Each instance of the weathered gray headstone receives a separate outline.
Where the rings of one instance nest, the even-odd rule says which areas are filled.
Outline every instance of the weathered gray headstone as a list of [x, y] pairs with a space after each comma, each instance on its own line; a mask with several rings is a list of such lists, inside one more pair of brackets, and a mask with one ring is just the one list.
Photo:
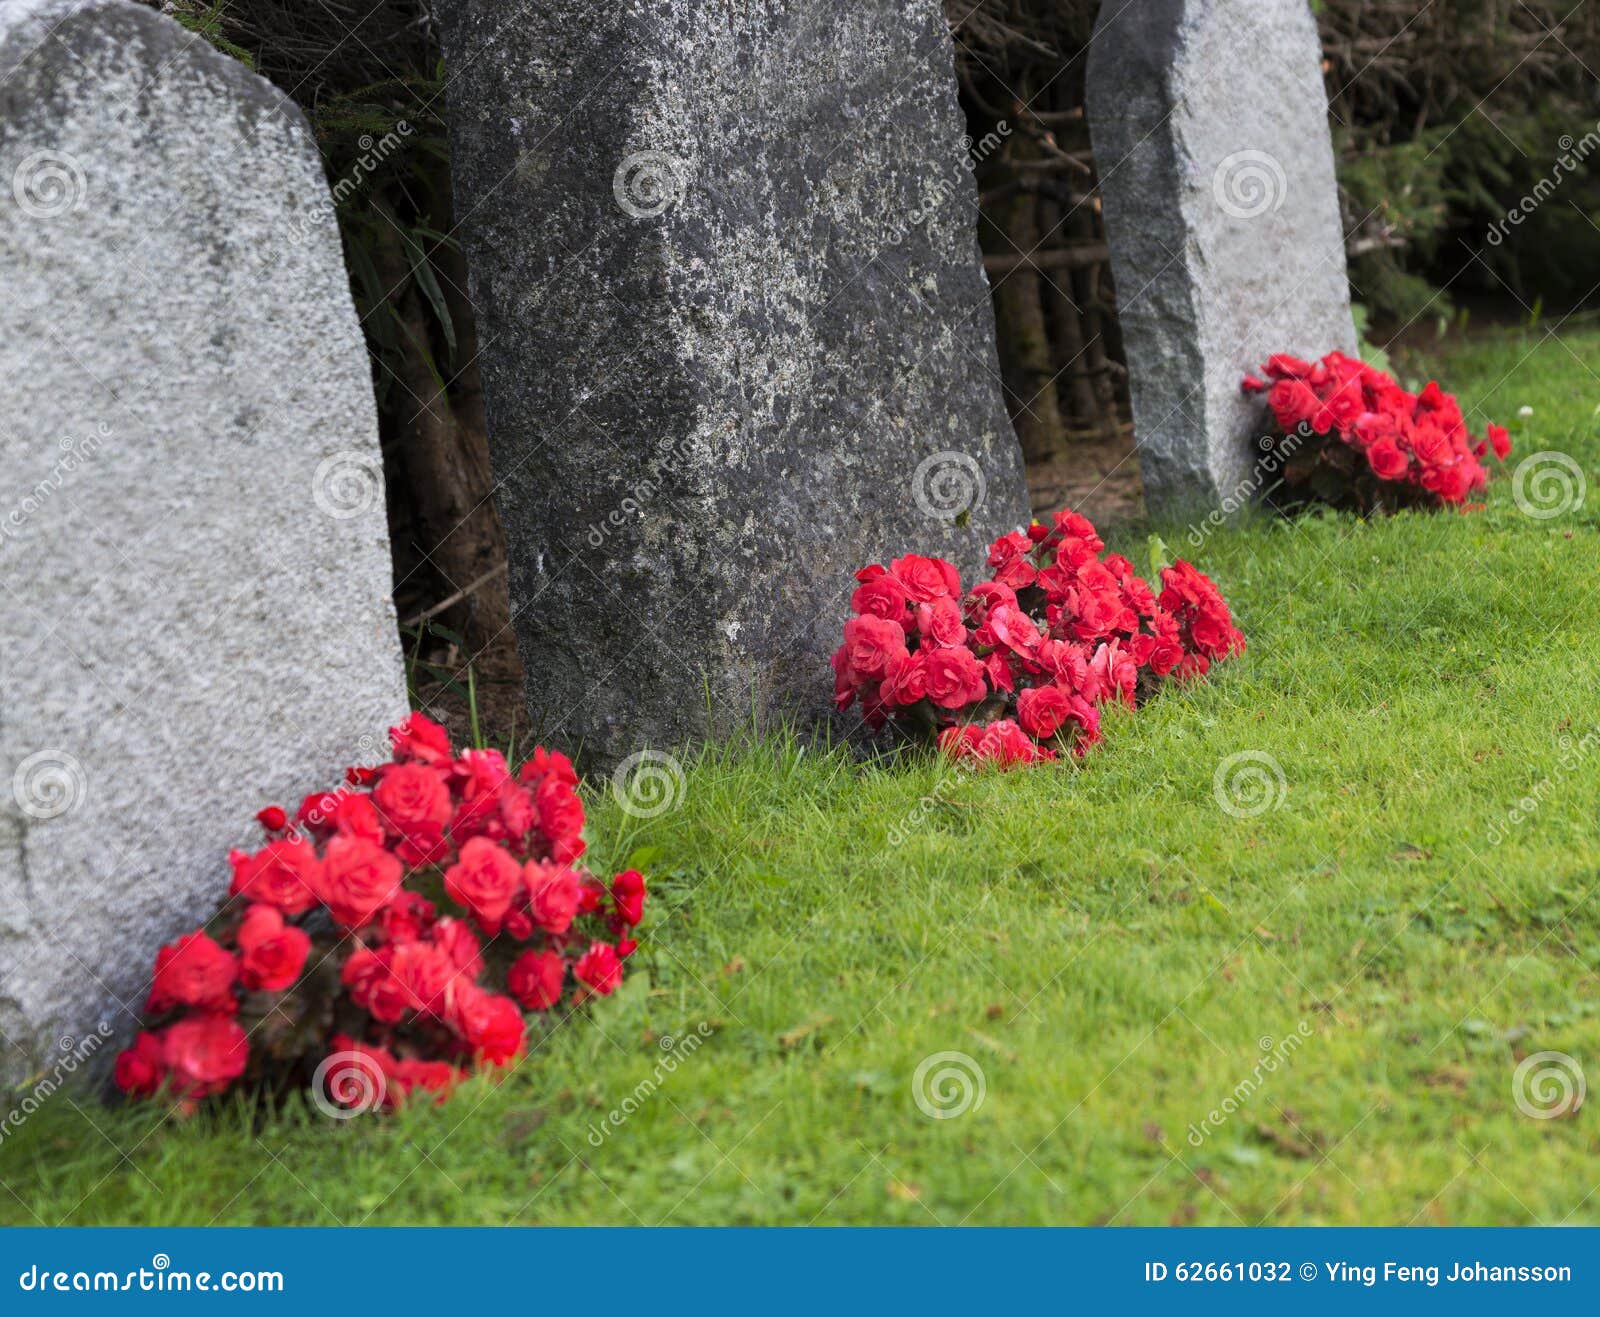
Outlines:
[[777, 712], [819, 716], [829, 707], [830, 669], [857, 567], [905, 552], [950, 555], [971, 571], [992, 536], [1028, 517], [1020, 454], [1001, 401], [991, 306], [976, 244], [976, 199], [956, 96], [952, 46], [937, 0], [821, 0], [811, 3], [568, 0], [511, 9], [490, 0], [451, 0], [442, 7], [456, 193], [484, 346], [482, 362], [493, 458], [534, 735], [556, 736], [602, 763]]
[[344, 765], [384, 756], [384, 730], [405, 711], [371, 378], [317, 151], [300, 113], [267, 83], [166, 18], [124, 0], [8, 0], [0, 6], [0, 666], [0, 1077], [11, 1080], [51, 1065], [104, 1023], [125, 1033], [141, 1008], [156, 947], [211, 913], [228, 888], [227, 849], [260, 836], [253, 812], [335, 784]]
[[1175, 518], [1241, 504], [1259, 490], [1260, 438], [1267, 433], [1264, 399], [1240, 393], [1240, 381], [1274, 351], [1313, 357], [1355, 347], [1318, 34], [1306, 0], [1145, 0], [1104, 6], [1090, 46], [1088, 110], [1130, 374], [1135, 430], [1148, 507], [1157, 515]]

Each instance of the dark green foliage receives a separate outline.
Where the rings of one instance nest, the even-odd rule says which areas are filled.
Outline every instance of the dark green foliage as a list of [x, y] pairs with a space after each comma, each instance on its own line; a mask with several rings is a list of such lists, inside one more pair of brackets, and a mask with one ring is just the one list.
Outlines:
[[[1326, 0], [1318, 6], [1355, 295], [1390, 322], [1427, 324], [1449, 317], [1453, 303], [1485, 298], [1571, 305], [1600, 283], [1600, 233], [1591, 220], [1600, 210], [1600, 194], [1583, 158], [1600, 147], [1600, 137], [1584, 139], [1595, 128], [1600, 99], [1592, 68], [1600, 67], [1600, 17], [1593, 7], [1550, 0], [1458, 0], [1450, 4], [1389, 0]], [[1520, 222], [1507, 223], [1508, 211], [1538, 187], [1542, 198]]]

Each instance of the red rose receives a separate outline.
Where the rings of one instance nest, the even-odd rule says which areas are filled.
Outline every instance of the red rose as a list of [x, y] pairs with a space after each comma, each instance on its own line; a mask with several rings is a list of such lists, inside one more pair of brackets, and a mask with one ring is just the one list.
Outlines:
[[507, 975], [507, 988], [510, 993], [523, 1007], [533, 1010], [545, 1010], [559, 1002], [565, 977], [565, 966], [560, 956], [552, 951], [529, 951], [520, 956], [511, 966]]
[[486, 1063], [502, 1065], [516, 1058], [522, 1052], [526, 1025], [514, 1000], [473, 987], [457, 993], [454, 1010], [454, 1024], [457, 1032], [474, 1052]]
[[392, 947], [389, 959], [389, 971], [404, 989], [409, 1008], [434, 1016], [443, 1017], [447, 1014], [452, 989], [456, 984], [460, 973], [446, 952], [435, 946], [420, 942], [411, 942]]
[[979, 659], [989, 683], [997, 691], [1011, 692], [1015, 686], [1015, 675], [1012, 669], [1012, 658], [1006, 650], [994, 649]]
[[303, 798], [296, 813], [295, 820], [299, 829], [319, 838], [333, 832], [333, 818], [346, 791], [343, 787], [333, 791], [311, 793]]
[[452, 756], [448, 732], [441, 726], [419, 713], [411, 713], [401, 724], [390, 729], [390, 738], [397, 760], [415, 760], [431, 764], [447, 763]]
[[115, 1060], [114, 1081], [118, 1089], [128, 1095], [138, 1097], [152, 1096], [159, 1091], [166, 1077], [166, 1065], [161, 1040], [153, 1033], [141, 1030], [131, 1047], [122, 1051]]
[[256, 819], [269, 834], [280, 832], [287, 826], [287, 814], [280, 806], [270, 806], [257, 813]]
[[302, 929], [285, 924], [282, 914], [277, 908], [266, 904], [255, 904], [250, 907], [240, 925], [236, 940], [241, 953], [240, 978], [247, 990], [282, 991], [291, 986], [299, 976], [310, 950], [310, 938]]
[[1071, 703], [1068, 693], [1053, 685], [1035, 687], [1022, 691], [1018, 698], [1018, 721], [1028, 734], [1040, 740], [1049, 740], [1066, 720], [1071, 709]]
[[1009, 719], [999, 719], [985, 728], [979, 744], [979, 756], [994, 762], [1004, 769], [1017, 765], [1056, 759], [1055, 751], [1038, 747], [1016, 723]]
[[560, 863], [574, 863], [584, 852], [586, 845], [581, 836], [585, 818], [581, 800], [572, 784], [557, 776], [547, 776], [535, 791], [535, 805], [538, 829], [547, 842], [551, 858]]
[[964, 613], [967, 620], [974, 624], [981, 624], [995, 608], [1003, 604], [1015, 607], [1018, 603], [1014, 590], [1007, 586], [994, 581], [985, 581], [976, 585], [963, 602]]
[[1509, 455], [1511, 450], [1511, 443], [1508, 430], [1504, 427], [1491, 423], [1487, 427], [1487, 437], [1497, 459], [1504, 461]]
[[645, 879], [637, 870], [631, 869], [615, 875], [611, 887], [611, 895], [619, 917], [629, 926], [637, 925], [641, 921], [646, 893]]
[[851, 596], [851, 608], [856, 614], [874, 616], [887, 620], [900, 622], [904, 617], [908, 602], [908, 595], [905, 587], [898, 578], [885, 573], [858, 586]]
[[302, 913], [316, 905], [320, 863], [310, 842], [301, 837], [275, 839], [253, 855], [237, 850], [230, 852], [229, 861], [234, 870], [230, 893], [271, 904], [290, 915]]
[[926, 696], [924, 653], [920, 652], [896, 659], [885, 676], [879, 690], [879, 698], [885, 704], [903, 706], [915, 703]]
[[199, 1098], [222, 1091], [243, 1073], [248, 1060], [248, 1044], [245, 1032], [230, 1016], [203, 1014], [188, 1017], [166, 1028], [160, 1040], [175, 1092], [186, 1098]]
[[1099, 644], [1089, 663], [1088, 674], [1102, 700], [1119, 699], [1131, 708], [1135, 704], [1138, 667], [1131, 655], [1123, 649], [1119, 640]]
[[380, 846], [368, 839], [341, 835], [328, 841], [321, 868], [320, 895], [335, 921], [348, 928], [359, 928], [370, 922], [388, 903], [400, 888], [403, 872], [400, 862]]
[[1017, 557], [1000, 566], [993, 578], [996, 582], [1014, 590], [1020, 590], [1034, 583], [1038, 573], [1034, 565], [1027, 558]]
[[471, 979], [476, 980], [481, 973], [483, 967], [478, 939], [469, 926], [461, 920], [446, 917], [437, 921], [430, 933], [432, 942], [448, 956], [452, 963]]
[[1278, 353], [1271, 355], [1263, 368], [1266, 373], [1276, 378], [1288, 377], [1306, 377], [1313, 373], [1313, 365], [1307, 361], [1286, 353]]
[[1070, 510], [1061, 510], [1052, 515], [1055, 527], [1053, 535], [1061, 540], [1064, 548], [1070, 541], [1079, 544], [1092, 556], [1104, 550], [1104, 543], [1090, 520], [1078, 513]]
[[1383, 439], [1371, 445], [1366, 451], [1367, 458], [1373, 472], [1379, 479], [1394, 481], [1404, 479], [1409, 469], [1409, 459], [1392, 440]]
[[397, 1023], [413, 1005], [412, 995], [393, 971], [390, 963], [394, 948], [388, 945], [378, 952], [362, 946], [351, 953], [341, 971], [341, 981], [348, 989], [354, 1002], [381, 1023]]
[[988, 640], [1026, 659], [1031, 659], [1039, 648], [1042, 638], [1038, 625], [1017, 607], [1001, 604], [991, 610], [982, 629], [981, 640]]
[[1031, 552], [1033, 544], [1027, 535], [1019, 530], [1000, 535], [990, 546], [986, 560], [989, 566], [998, 567], [1020, 556], [1024, 556]]
[[463, 1073], [447, 1062], [407, 1058], [393, 1062], [388, 1078], [390, 1086], [387, 1096], [390, 1103], [394, 1103], [396, 1093], [403, 1098], [418, 1090], [434, 1093], [436, 1103], [442, 1103], [449, 1095], [454, 1086], [464, 1078]]
[[343, 791], [328, 798], [335, 801], [331, 821], [336, 832], [341, 835], [361, 838], [381, 845], [384, 839], [383, 824], [371, 797], [367, 794]]
[[952, 598], [942, 597], [930, 603], [918, 604], [916, 611], [916, 625], [918, 633], [923, 639], [937, 645], [962, 645], [966, 643], [967, 635], [960, 605]]
[[156, 958], [153, 982], [147, 1005], [148, 1011], [157, 1012], [180, 1005], [230, 1012], [237, 1007], [231, 991], [238, 974], [238, 965], [233, 956], [202, 931], [195, 931], [160, 949]]
[[609, 944], [597, 941], [579, 958], [574, 967], [574, 976], [598, 995], [609, 995], [620, 985], [622, 977], [622, 966], [614, 948]]
[[452, 834], [458, 841], [481, 835], [502, 841], [509, 836], [502, 817], [501, 798], [502, 789], [514, 786], [508, 765], [498, 751], [466, 751], [457, 762], [456, 771], [463, 803], [452, 825]]
[[1280, 428], [1291, 435], [1302, 423], [1310, 423], [1319, 411], [1321, 404], [1314, 391], [1300, 379], [1284, 379], [1274, 384], [1268, 394], [1268, 404]]
[[889, 572], [901, 582], [913, 602], [927, 602], [933, 599], [946, 596], [959, 599], [962, 594], [959, 575], [954, 565], [942, 559], [911, 555], [906, 555], [891, 562]]
[[528, 895], [529, 911], [534, 921], [546, 932], [559, 935], [567, 931], [577, 914], [583, 898], [582, 883], [577, 873], [569, 867], [548, 862], [530, 861], [521, 872]]
[[403, 888], [379, 914], [378, 925], [383, 940], [389, 942], [410, 941], [421, 937], [435, 924], [436, 907], [420, 894]]
[[844, 642], [846, 661], [850, 675], [858, 684], [881, 681], [895, 661], [907, 653], [904, 630], [899, 624], [872, 616], [857, 616], [849, 619], [844, 626]]
[[568, 756], [558, 751], [547, 751], [543, 746], [536, 746], [531, 758], [524, 763], [518, 773], [518, 780], [525, 786], [536, 787], [549, 777], [571, 786], [577, 786], [578, 776]]
[[1080, 729], [1073, 746], [1075, 754], [1081, 757], [1086, 754], [1089, 748], [1101, 739], [1101, 717], [1098, 707], [1078, 695], [1069, 698], [1068, 722], [1076, 724]]
[[521, 884], [522, 870], [516, 860], [501, 846], [485, 838], [477, 837], [466, 842], [461, 848], [459, 860], [445, 872], [444, 887], [451, 898], [470, 911], [487, 932], [494, 932], [508, 911]]
[[1088, 657], [1081, 646], [1068, 642], [1052, 638], [1042, 641], [1035, 659], [1042, 670], [1068, 691], [1082, 693], [1087, 676]]
[[[534, 827], [538, 817], [538, 812], [533, 792], [512, 781], [507, 781], [498, 790], [499, 823], [506, 837], [513, 840], [520, 840]], [[573, 789], [562, 784], [565, 790]]]
[[960, 708], [983, 698], [987, 692], [983, 667], [968, 648], [962, 647], [944, 647], [928, 651], [925, 663], [925, 679], [928, 698], [941, 707], [951, 709]]
[[968, 725], [948, 728], [939, 736], [939, 749], [956, 760], [968, 759], [994, 763], [1003, 769], [1019, 764], [1055, 760], [1056, 752], [1038, 747], [1016, 723], [1008, 719], [1001, 719], [984, 726]]
[[449, 791], [435, 770], [419, 763], [400, 763], [387, 768], [373, 793], [373, 800], [383, 821], [392, 832], [403, 836], [418, 832], [439, 832], [451, 820], [452, 806]]

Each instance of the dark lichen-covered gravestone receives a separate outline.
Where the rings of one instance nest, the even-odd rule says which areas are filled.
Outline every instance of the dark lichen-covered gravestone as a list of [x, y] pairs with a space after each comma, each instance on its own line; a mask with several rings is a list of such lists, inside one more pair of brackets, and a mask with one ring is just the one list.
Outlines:
[[227, 849], [260, 834], [251, 817], [262, 806], [335, 784], [347, 763], [383, 757], [385, 728], [405, 711], [371, 378], [317, 150], [300, 112], [264, 81], [168, 19], [125, 0], [9, 0], [0, 6], [0, 697], [0, 1080], [50, 1069], [103, 1037], [130, 1029], [142, 1007], [156, 947], [209, 915], [228, 889]]
[[1147, 502], [1153, 512], [1175, 518], [1242, 506], [1271, 476], [1257, 469], [1266, 422], [1264, 401], [1241, 394], [1240, 379], [1274, 351], [1317, 357], [1333, 349], [1354, 352], [1345, 258], [1317, 30], [1306, 0], [1145, 0], [1105, 5], [1091, 45], [1087, 85], [1089, 115], [1131, 382], [1134, 421]]
[[498, 502], [510, 546], [512, 595], [535, 733], [581, 746], [591, 759], [612, 763], [646, 742], [659, 747], [770, 713], [821, 714], [833, 689], [827, 659], [838, 640], [856, 567], [904, 552], [953, 555], [971, 570], [989, 539], [1028, 516], [1019, 452], [1001, 401], [989, 294], [975, 242], [976, 198], [964, 147], [949, 35], [937, 0], [792, 3], [572, 0], [515, 8], [486, 0], [451, 0], [442, 7], [457, 204], [484, 343], [482, 360]]

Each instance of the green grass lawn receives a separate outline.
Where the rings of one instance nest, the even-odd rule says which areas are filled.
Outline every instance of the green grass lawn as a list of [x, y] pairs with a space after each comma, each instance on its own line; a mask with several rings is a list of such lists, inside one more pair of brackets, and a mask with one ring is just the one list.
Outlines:
[[[626, 817], [604, 791], [590, 795], [595, 867], [644, 852], [654, 881], [638, 972], [621, 995], [545, 1037], [500, 1085], [475, 1080], [447, 1106], [334, 1122], [299, 1104], [266, 1114], [239, 1103], [182, 1123], [62, 1094], [0, 1144], [0, 1220], [24, 1224], [937, 1223], [1600, 1223], [1600, 1102], [1556, 1120], [1525, 1116], [1512, 1097], [1518, 1059], [1545, 1050], [1569, 1054], [1600, 1083], [1600, 733], [1600, 563], [1596, 537], [1600, 333], [1535, 329], [1471, 342], [1435, 364], [1476, 414], [1512, 422], [1517, 459], [1547, 448], [1573, 455], [1592, 486], [1582, 508], [1540, 521], [1517, 510], [1508, 468], [1480, 514], [1256, 521], [1219, 532], [1194, 551], [1179, 527], [1162, 535], [1221, 583], [1250, 639], [1250, 652], [1198, 688], [1168, 691], [1135, 716], [1109, 717], [1105, 744], [1077, 769], [959, 775], [925, 758], [878, 765], [775, 745], [716, 752], [688, 768], [680, 807], [648, 822]], [[1240, 818], [1218, 805], [1218, 765], [1244, 751], [1270, 757], [1283, 776], [1276, 807]], [[920, 1063], [953, 1052], [983, 1099], [950, 1119], [924, 1115], [912, 1090]], [[600, 1122], [644, 1084], [637, 1110], [614, 1128]], [[1143, 534], [1115, 545], [1143, 563]]]

